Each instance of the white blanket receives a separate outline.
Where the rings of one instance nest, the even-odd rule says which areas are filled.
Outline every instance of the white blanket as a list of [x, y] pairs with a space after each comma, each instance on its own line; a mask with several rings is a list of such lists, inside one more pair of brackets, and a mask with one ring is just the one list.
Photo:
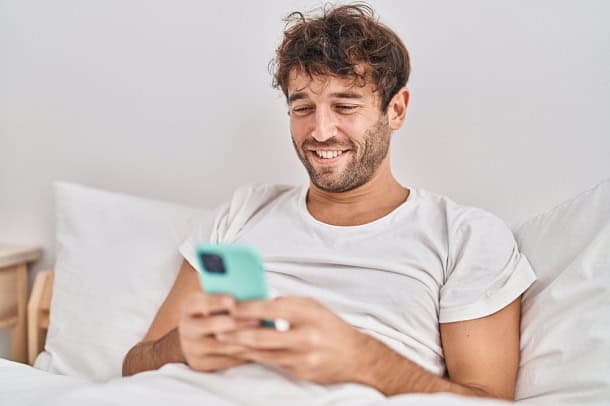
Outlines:
[[412, 394], [396, 396], [387, 398], [372, 388], [355, 384], [324, 386], [293, 380], [260, 365], [250, 364], [215, 373], [198, 373], [182, 364], [168, 364], [156, 371], [149, 371], [125, 378], [115, 378], [103, 383], [96, 383], [80, 378], [57, 375], [0, 358], [0, 405], [60, 405], [64, 406], [101, 405], [143, 405], [147, 406], [162, 405], [287, 405], [387, 405], [392, 404], [425, 406], [432, 405], [477, 406], [499, 406], [507, 403], [488, 399], [467, 398], [449, 394]]

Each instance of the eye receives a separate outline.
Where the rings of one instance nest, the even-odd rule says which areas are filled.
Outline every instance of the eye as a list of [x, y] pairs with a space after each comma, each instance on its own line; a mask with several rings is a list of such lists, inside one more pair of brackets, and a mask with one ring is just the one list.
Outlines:
[[309, 106], [298, 106], [294, 108], [293, 107], [292, 112], [298, 115], [304, 115], [312, 111], [313, 111], [313, 107]]
[[336, 108], [341, 111], [344, 112], [349, 112], [354, 110], [358, 108], [360, 106], [354, 105], [337, 105]]

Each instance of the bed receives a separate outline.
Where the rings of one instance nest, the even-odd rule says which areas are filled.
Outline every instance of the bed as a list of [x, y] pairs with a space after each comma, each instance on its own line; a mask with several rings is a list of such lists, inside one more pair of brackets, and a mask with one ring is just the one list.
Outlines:
[[[211, 210], [186, 207], [62, 182], [55, 184], [57, 258], [54, 271], [37, 273], [28, 308], [30, 329], [29, 340], [29, 366], [0, 358], [0, 405], [68, 405], [97, 404], [130, 405], [137, 401], [150, 405], [176, 403], [183, 404], [304, 404], [499, 405], [505, 402], [488, 399], [464, 398], [449, 394], [408, 394], [386, 398], [372, 388], [354, 384], [323, 386], [292, 380], [275, 371], [259, 365], [250, 364], [213, 374], [196, 372], [181, 364], [168, 364], [156, 371], [148, 371], [125, 378], [121, 377], [122, 359], [131, 346], [142, 338], [176, 276], [180, 260], [176, 248], [193, 224], [210, 216]], [[537, 405], [610, 405], [610, 178], [561, 204], [530, 219], [512, 230], [521, 249], [536, 272], [538, 279], [522, 297], [521, 356], [516, 395], [517, 403]]]

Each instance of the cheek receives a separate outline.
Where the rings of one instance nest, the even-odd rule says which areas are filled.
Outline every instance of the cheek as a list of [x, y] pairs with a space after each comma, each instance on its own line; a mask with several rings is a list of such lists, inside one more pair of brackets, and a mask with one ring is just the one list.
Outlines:
[[371, 118], [364, 112], [358, 112], [348, 115], [338, 115], [336, 121], [338, 127], [343, 130], [343, 132], [353, 137], [361, 137], [364, 131], [371, 126]]
[[300, 148], [302, 143], [305, 139], [307, 135], [307, 128], [303, 120], [290, 120], [290, 129], [291, 135], [293, 139], [297, 144]]
[[340, 132], [346, 136], [350, 141], [353, 144], [359, 149], [363, 146], [364, 142], [364, 129], [366, 128], [366, 124], [361, 120], [346, 120], [342, 123]]

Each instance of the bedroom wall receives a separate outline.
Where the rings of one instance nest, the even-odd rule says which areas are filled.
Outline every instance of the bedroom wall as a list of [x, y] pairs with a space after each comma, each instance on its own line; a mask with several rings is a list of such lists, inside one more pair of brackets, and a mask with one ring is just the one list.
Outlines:
[[[228, 198], [235, 187], [250, 181], [289, 183], [305, 182], [307, 177], [291, 146], [285, 104], [279, 92], [271, 88], [267, 65], [282, 34], [281, 18], [290, 11], [318, 6], [320, 2], [302, 1], [232, 2], [169, 1], [59, 1], [0, 0], [0, 243], [41, 244], [45, 255], [34, 267], [30, 276], [54, 263], [53, 181], [61, 180], [195, 206], [214, 206]], [[411, 101], [405, 127], [394, 135], [392, 155], [393, 169], [400, 182], [444, 194], [459, 202], [489, 209], [513, 226], [610, 176], [610, 25], [610, 3], [603, 1], [438, 1], [413, 0], [401, 2], [370, 1], [383, 20], [403, 37], [412, 56]], [[9, 355], [7, 331], [0, 331], [0, 357]]]

